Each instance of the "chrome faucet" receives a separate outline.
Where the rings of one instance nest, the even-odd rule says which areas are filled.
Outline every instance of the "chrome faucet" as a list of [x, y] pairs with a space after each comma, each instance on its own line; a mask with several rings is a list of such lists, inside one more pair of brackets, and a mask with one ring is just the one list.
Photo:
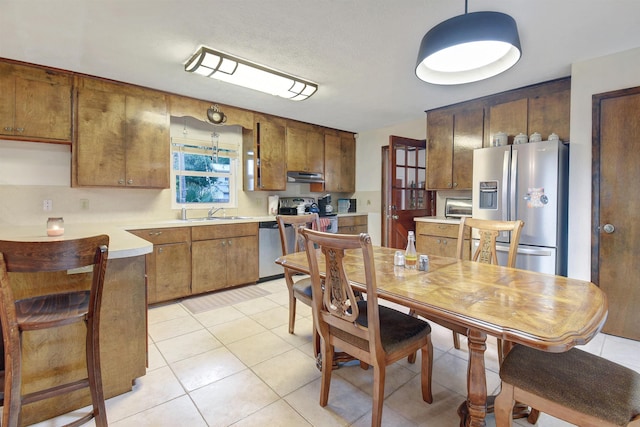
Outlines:
[[212, 207], [208, 212], [207, 218], [211, 218], [215, 215], [214, 214], [221, 210], [223, 210], [224, 213], [224, 208], [220, 207], [216, 208], [213, 205]]

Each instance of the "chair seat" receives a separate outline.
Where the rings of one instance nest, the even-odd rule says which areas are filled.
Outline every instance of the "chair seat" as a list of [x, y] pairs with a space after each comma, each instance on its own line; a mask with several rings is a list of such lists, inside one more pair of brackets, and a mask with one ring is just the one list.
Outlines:
[[563, 353], [551, 353], [541, 351], [517, 344], [507, 355], [500, 369], [500, 376], [503, 381], [516, 387], [586, 414], [624, 426], [635, 416], [640, 414], [640, 374], [632, 370], [605, 359], [575, 348]]
[[[386, 353], [392, 353], [396, 348], [401, 347], [406, 341], [411, 340], [418, 339], [430, 334], [431, 330], [429, 323], [403, 313], [391, 308], [383, 306], [379, 306], [380, 330], [380, 337], [382, 345]], [[359, 315], [356, 322], [364, 327], [368, 327], [367, 316], [367, 304], [366, 300], [358, 301]]]
[[17, 321], [22, 330], [28, 330], [41, 329], [68, 324], [83, 320], [88, 311], [90, 293], [87, 289], [86, 291], [82, 291], [62, 293], [40, 296], [19, 300], [15, 302]]
[[310, 305], [312, 297], [312, 286], [310, 278], [304, 278], [299, 280], [293, 284], [293, 290], [295, 294], [308, 298], [308, 305]]

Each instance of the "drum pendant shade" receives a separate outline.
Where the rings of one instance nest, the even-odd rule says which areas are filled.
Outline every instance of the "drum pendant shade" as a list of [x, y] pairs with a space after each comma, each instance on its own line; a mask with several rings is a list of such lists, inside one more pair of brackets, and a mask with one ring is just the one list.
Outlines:
[[430, 29], [422, 40], [417, 58], [416, 73], [417, 77], [426, 82], [435, 84], [450, 85], [468, 83], [485, 79], [502, 73], [517, 63], [521, 56], [521, 47], [516, 22], [511, 16], [498, 12], [483, 11], [479, 12], [466, 13], [447, 20]]

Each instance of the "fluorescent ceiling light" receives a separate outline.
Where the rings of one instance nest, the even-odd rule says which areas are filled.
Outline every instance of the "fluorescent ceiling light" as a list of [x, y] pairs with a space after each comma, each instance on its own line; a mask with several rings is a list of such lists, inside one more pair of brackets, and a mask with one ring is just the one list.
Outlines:
[[481, 12], [467, 13], [465, 5], [465, 14], [452, 18], [437, 25], [425, 35], [421, 43], [415, 72], [418, 78], [429, 83], [448, 85], [467, 83], [489, 78], [505, 71], [517, 63], [521, 56], [521, 49], [516, 22], [511, 16], [502, 13], [485, 11]]
[[293, 100], [304, 100], [316, 92], [318, 85], [314, 83], [237, 57], [202, 46], [187, 62], [185, 66], [185, 71], [191, 72], [273, 95]]

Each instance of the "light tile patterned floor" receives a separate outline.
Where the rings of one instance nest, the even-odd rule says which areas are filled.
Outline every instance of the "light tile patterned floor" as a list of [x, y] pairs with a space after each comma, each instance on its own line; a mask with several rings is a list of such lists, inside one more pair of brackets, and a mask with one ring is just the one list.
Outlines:
[[[356, 364], [334, 371], [328, 407], [319, 407], [319, 372], [312, 357], [311, 333], [312, 329], [311, 309], [303, 304], [298, 304], [295, 336], [287, 332], [288, 298], [283, 279], [255, 285], [268, 292], [266, 296], [224, 307], [193, 314], [179, 302], [149, 309], [149, 367], [146, 375], [138, 379], [132, 391], [107, 400], [107, 411], [110, 427], [131, 427], [270, 426], [370, 426], [372, 370], [364, 371]], [[419, 363], [412, 365], [402, 360], [388, 368], [383, 421], [384, 426], [402, 427], [406, 426], [455, 427], [459, 425], [456, 410], [465, 396], [467, 360], [466, 348], [454, 350], [450, 331], [432, 324], [435, 361], [433, 379], [434, 402], [430, 405], [420, 400]], [[639, 342], [601, 334], [586, 346], [588, 350], [640, 371]], [[495, 339], [489, 338], [486, 358], [488, 390], [495, 393], [499, 386]], [[568, 424], [543, 414], [537, 425], [548, 427], [568, 426]], [[39, 427], [57, 426], [69, 421], [65, 416], [38, 424]], [[491, 414], [486, 421], [488, 426], [496, 425]], [[527, 422], [517, 421], [516, 425], [527, 426]]]

